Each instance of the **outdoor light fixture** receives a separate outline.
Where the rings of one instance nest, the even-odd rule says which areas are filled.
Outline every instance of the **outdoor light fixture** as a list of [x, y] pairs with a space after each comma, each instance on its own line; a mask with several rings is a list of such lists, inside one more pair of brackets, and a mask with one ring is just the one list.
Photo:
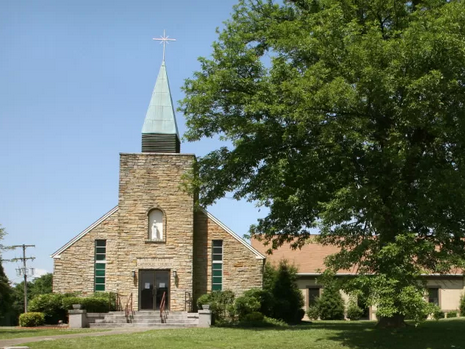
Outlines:
[[136, 271], [133, 270], [131, 273], [132, 277], [135, 278], [136, 276]]
[[173, 276], [176, 280], [177, 276], [177, 271], [175, 270], [173, 270]]

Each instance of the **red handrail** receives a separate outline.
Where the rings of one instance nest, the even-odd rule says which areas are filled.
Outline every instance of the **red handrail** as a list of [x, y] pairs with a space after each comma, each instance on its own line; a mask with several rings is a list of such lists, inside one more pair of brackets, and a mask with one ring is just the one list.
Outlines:
[[161, 323], [166, 323], [166, 320], [167, 316], [165, 311], [166, 297], [166, 292], [163, 292], [162, 301], [161, 299], [160, 308], [160, 315]]

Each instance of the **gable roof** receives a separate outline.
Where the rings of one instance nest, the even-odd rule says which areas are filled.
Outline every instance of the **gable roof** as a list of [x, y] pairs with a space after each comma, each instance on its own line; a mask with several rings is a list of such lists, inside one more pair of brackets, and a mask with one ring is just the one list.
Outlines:
[[111, 216], [118, 211], [118, 206], [115, 206], [114, 208], [109, 211], [88, 227], [55, 252], [51, 255], [51, 258], [60, 258], [60, 254], [63, 252], [76, 242], [78, 241], [84, 236]]
[[202, 208], [201, 207], [201, 211], [210, 219], [223, 229], [225, 231], [228, 233], [239, 242], [242, 244], [253, 253], [255, 254], [257, 260], [258, 259], [266, 259], [266, 257], [256, 249], [228, 227], [218, 219], [206, 210]]

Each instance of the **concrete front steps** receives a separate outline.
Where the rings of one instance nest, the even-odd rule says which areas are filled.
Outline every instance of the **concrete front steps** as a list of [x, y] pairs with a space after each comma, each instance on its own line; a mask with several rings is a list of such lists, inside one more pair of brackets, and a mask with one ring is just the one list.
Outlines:
[[113, 328], [136, 327], [146, 327], [161, 328], [165, 327], [169, 328], [176, 327], [196, 327], [198, 324], [198, 313], [176, 312], [167, 312], [166, 322], [161, 322], [159, 311], [140, 311], [132, 313], [134, 314], [128, 318], [127, 318], [124, 312], [110, 312], [105, 314], [103, 318], [96, 318], [94, 322], [89, 324], [91, 328]]

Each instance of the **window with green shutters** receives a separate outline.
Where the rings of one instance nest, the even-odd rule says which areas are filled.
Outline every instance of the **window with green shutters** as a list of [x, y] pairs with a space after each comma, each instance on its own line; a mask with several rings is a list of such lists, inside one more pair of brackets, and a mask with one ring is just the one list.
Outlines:
[[223, 240], [213, 240], [212, 243], [212, 291], [222, 291], [223, 277]]
[[105, 283], [106, 261], [106, 240], [95, 240], [95, 265], [94, 288], [95, 291], [105, 291]]

